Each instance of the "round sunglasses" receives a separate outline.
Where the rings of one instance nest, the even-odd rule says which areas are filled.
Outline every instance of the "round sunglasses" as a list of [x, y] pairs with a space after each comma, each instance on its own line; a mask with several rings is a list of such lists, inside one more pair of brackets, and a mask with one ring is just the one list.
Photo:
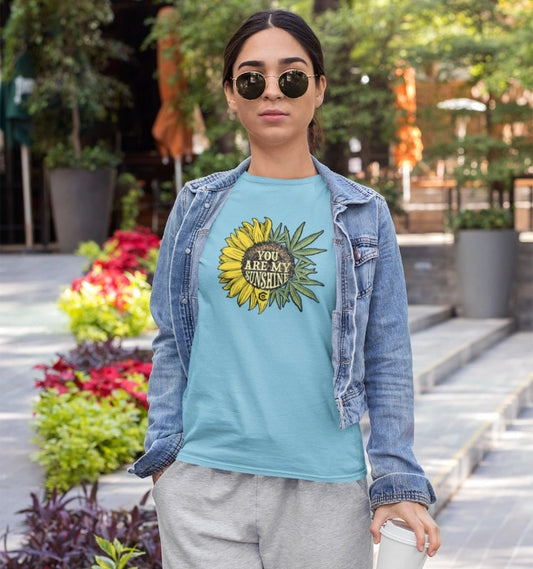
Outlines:
[[290, 98], [298, 98], [304, 95], [308, 88], [309, 78], [318, 76], [316, 75], [308, 75], [303, 71], [295, 69], [291, 69], [284, 72], [280, 75], [265, 75], [257, 71], [245, 72], [231, 79], [235, 82], [237, 92], [244, 98], [250, 100], [259, 98], [263, 93], [266, 87], [266, 80], [269, 76], [277, 78], [280, 91], [286, 96]]

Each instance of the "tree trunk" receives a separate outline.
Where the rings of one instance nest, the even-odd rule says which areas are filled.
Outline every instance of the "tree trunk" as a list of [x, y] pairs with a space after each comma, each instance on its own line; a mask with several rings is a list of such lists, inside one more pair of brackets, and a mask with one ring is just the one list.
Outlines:
[[324, 146], [322, 157], [323, 162], [332, 170], [342, 175], [348, 176], [349, 172], [348, 170], [347, 143], [343, 141], [328, 144]]
[[72, 128], [71, 137], [74, 150], [76, 157], [80, 158], [81, 152], [80, 127], [80, 120], [79, 109], [78, 105], [77, 100], [75, 100], [72, 107]]
[[335, 10], [339, 8], [339, 0], [314, 0], [313, 7], [313, 14], [318, 15], [328, 10]]

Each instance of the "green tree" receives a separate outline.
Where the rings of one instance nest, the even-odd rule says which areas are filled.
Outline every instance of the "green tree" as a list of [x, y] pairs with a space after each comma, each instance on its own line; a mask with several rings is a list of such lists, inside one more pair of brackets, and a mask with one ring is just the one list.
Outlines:
[[119, 107], [128, 102], [129, 89], [108, 72], [112, 59], [125, 59], [129, 53], [123, 44], [105, 37], [104, 29], [114, 18], [110, 0], [78, 0], [74, 2], [66, 2], [59, 0], [13, 0], [10, 6], [11, 12], [3, 34], [5, 47], [3, 64], [8, 77], [13, 71], [16, 60], [24, 53], [29, 54], [37, 75], [34, 89], [28, 100], [29, 110], [36, 128], [35, 137], [43, 150], [47, 150], [55, 143], [67, 140], [78, 158], [81, 154], [83, 136], [93, 129], [95, 121], [113, 120]]
[[362, 166], [365, 170], [372, 161], [379, 160], [382, 165], [387, 165], [390, 144], [395, 141], [399, 112], [395, 106], [395, 71], [398, 66], [410, 63], [407, 47], [411, 45], [414, 32], [426, 26], [429, 9], [427, 0], [361, 0], [354, 2], [344, 0], [335, 10], [328, 10], [317, 16], [315, 22], [325, 49], [328, 81], [328, 92], [325, 106], [322, 111], [325, 134], [324, 160], [336, 170], [343, 173], [347, 172], [348, 143], [351, 138], [357, 138], [361, 143]]
[[[510, 189], [513, 176], [526, 173], [532, 165], [533, 142], [531, 135], [533, 124], [532, 102], [527, 93], [533, 86], [533, 49], [531, 39], [533, 24], [533, 2], [529, 0], [447, 0], [435, 2], [431, 17], [440, 24], [433, 27], [431, 41], [421, 35], [410, 49], [411, 57], [417, 60], [421, 69], [432, 69], [435, 81], [444, 83], [453, 80], [461, 79], [468, 96], [484, 104], [482, 132], [454, 140], [435, 149], [435, 154], [441, 157], [452, 156], [458, 152], [464, 153], [454, 173], [459, 182], [480, 181], [499, 195], [501, 201], [503, 191]], [[434, 111], [434, 124], [450, 119], [450, 111]], [[468, 115], [468, 110], [456, 111]]]

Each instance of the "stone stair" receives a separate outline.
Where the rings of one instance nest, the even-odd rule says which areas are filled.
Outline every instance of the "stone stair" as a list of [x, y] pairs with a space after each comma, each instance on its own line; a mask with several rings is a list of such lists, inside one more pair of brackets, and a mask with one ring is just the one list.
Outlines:
[[438, 307], [410, 307], [410, 320], [412, 332], [413, 360], [416, 392], [415, 409], [416, 431], [415, 453], [437, 491], [438, 501], [432, 510], [436, 515], [453, 496], [487, 453], [491, 450], [522, 410], [533, 401], [533, 332], [515, 332], [512, 321], [505, 319], [468, 319], [452, 317], [450, 312]]

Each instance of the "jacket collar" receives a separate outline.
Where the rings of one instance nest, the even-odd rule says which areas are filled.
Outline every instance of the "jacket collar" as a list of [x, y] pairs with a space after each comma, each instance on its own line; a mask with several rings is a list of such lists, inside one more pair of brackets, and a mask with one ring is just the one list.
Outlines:
[[[312, 158], [318, 172], [322, 177], [331, 193], [333, 202], [341, 205], [358, 204], [366, 203], [376, 195], [375, 191], [334, 172], [313, 156]], [[188, 186], [193, 193], [199, 190], [214, 191], [221, 191], [233, 186], [240, 176], [248, 169], [251, 159], [248, 157], [235, 168], [235, 169], [223, 172], [215, 173], [203, 178], [189, 182]]]
[[371, 199], [376, 196], [376, 192], [369, 188], [346, 178], [343, 176], [332, 171], [314, 157], [312, 157], [318, 172], [323, 178], [331, 193], [333, 202], [343, 205], [356, 204], [362, 204], [367, 202]]

